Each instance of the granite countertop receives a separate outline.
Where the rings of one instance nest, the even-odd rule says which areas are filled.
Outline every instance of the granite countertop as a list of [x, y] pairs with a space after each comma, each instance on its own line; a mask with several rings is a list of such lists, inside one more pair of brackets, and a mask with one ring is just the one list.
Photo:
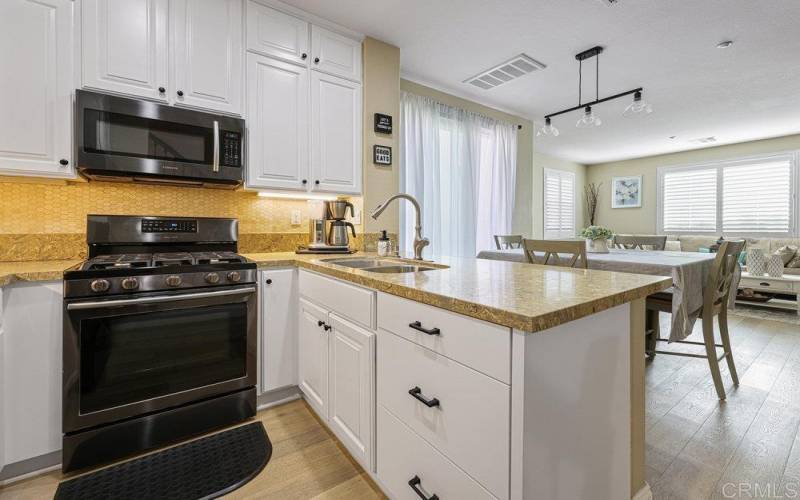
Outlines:
[[[416, 273], [392, 274], [378, 274], [356, 269], [345, 268], [324, 262], [325, 259], [348, 257], [374, 257], [374, 254], [359, 253], [346, 256], [299, 255], [291, 252], [243, 254], [262, 268], [287, 267], [296, 266], [402, 297], [494, 323], [530, 332], [541, 331], [651, 294], [671, 286], [672, 278], [593, 270], [572, 269], [492, 260], [444, 257], [435, 261], [449, 268]], [[0, 262], [0, 287], [22, 281], [45, 281], [61, 279], [64, 271], [79, 261], [34, 261], [30, 262]]]
[[[445, 257], [436, 259], [436, 263], [450, 266], [446, 269], [416, 273], [392, 274], [380, 274], [337, 266], [322, 260], [349, 256], [298, 255], [288, 252], [282, 253], [244, 254], [256, 262], [260, 268], [297, 266], [398, 296], [453, 311], [462, 314], [528, 332], [540, 331], [635, 300], [672, 286], [672, 279], [667, 277], [578, 269], [479, 259]], [[348, 257], [375, 256], [359, 252]]]

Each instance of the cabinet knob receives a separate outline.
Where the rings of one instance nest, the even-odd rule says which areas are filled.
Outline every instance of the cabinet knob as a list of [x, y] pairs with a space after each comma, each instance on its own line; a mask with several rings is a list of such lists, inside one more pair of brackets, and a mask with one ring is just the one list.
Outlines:
[[266, 279], [265, 283], [268, 285], [271, 285], [272, 283], [272, 279]]
[[306, 180], [308, 179], [302, 179], [301, 183], [304, 185], [306, 185], [308, 181]]
[[182, 90], [179, 90], [178, 89], [177, 94], [179, 97], [183, 97], [184, 93]]
[[59, 162], [59, 164], [63, 166], [67, 166], [69, 163], [70, 162], [66, 159], [61, 159]]
[[317, 64], [320, 62], [319, 56], [318, 58], [317, 56], [314, 60], [314, 63]]
[[321, 327], [325, 325], [324, 321], [320, 320], [318, 320], [318, 326]]
[[324, 324], [324, 331], [330, 331], [332, 328], [332, 326], [326, 324], [325, 326]]
[[166, 91], [165, 87], [162, 86], [158, 87], [158, 89], [159, 93], [164, 94]]
[[301, 59], [304, 60], [308, 58], [307, 53], [302, 53], [301, 55]]
[[320, 183], [320, 181], [319, 180], [315, 180], [315, 185], [319, 185]]

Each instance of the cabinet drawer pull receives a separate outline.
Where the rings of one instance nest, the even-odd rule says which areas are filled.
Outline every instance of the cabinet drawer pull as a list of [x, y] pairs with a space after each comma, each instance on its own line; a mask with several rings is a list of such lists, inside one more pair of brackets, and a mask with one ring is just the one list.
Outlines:
[[411, 488], [421, 499], [426, 500], [439, 500], [438, 495], [434, 494], [429, 497], [424, 494], [419, 488], [419, 486], [421, 483], [421, 479], [415, 475], [412, 479], [407, 482]]
[[441, 332], [439, 328], [426, 329], [422, 327], [421, 321], [416, 321], [409, 324], [409, 327], [416, 330], [427, 334], [428, 335], [440, 335]]
[[770, 286], [770, 283], [766, 282], [762, 282], [758, 284], [761, 286], [768, 286], [766, 287]]
[[416, 386], [408, 391], [410, 395], [430, 408], [440, 406], [440, 401], [436, 398], [426, 399], [422, 394], [422, 390], [417, 386]]

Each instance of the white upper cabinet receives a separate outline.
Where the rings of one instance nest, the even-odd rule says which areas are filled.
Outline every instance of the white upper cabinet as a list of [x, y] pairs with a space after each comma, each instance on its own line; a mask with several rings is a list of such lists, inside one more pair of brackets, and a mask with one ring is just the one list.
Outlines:
[[309, 23], [303, 20], [267, 7], [251, 0], [247, 7], [247, 48], [252, 51], [304, 66], [308, 66], [309, 40]]
[[362, 80], [362, 58], [360, 41], [355, 40], [326, 29], [312, 25], [312, 68], [358, 82]]
[[309, 130], [308, 126], [309, 104], [309, 73], [307, 69], [268, 57], [251, 53], [247, 55], [248, 109], [247, 116], [248, 140], [247, 184], [251, 187], [257, 187], [306, 191], [309, 163]]
[[66, 0], [1, 0], [0, 5], [0, 19], [6, 20], [0, 32], [0, 130], [0, 174], [45, 176], [65, 178], [75, 177], [71, 159], [71, 135], [73, 76], [73, 2]]
[[169, 4], [168, 0], [84, 0], [81, 5], [82, 15], [82, 65], [83, 85], [87, 87], [166, 101], [168, 96], [168, 50], [167, 31]]
[[240, 115], [242, 106], [243, 43], [242, 0], [171, 0], [173, 70], [174, 94], [171, 98], [176, 104], [208, 109]]
[[361, 193], [362, 159], [361, 139], [362, 135], [362, 105], [360, 84], [344, 79], [318, 72], [312, 72], [311, 79], [312, 171], [312, 190], [317, 191], [356, 194]]

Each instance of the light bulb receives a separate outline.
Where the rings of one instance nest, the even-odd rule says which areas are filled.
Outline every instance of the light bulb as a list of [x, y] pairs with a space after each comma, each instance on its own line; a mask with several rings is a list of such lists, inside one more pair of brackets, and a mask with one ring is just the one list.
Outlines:
[[536, 135], [537, 137], [550, 136], [557, 137], [560, 133], [556, 127], [551, 124], [551, 119], [546, 117], [545, 125], [541, 126], [537, 131]]
[[623, 112], [623, 116], [631, 117], [650, 114], [653, 110], [651, 105], [642, 99], [641, 91], [634, 92], [634, 100], [627, 106]]
[[602, 120], [595, 114], [590, 106], [586, 106], [584, 110], [584, 115], [577, 121], [576, 126], [578, 128], [590, 128], [597, 127], [602, 125]]

